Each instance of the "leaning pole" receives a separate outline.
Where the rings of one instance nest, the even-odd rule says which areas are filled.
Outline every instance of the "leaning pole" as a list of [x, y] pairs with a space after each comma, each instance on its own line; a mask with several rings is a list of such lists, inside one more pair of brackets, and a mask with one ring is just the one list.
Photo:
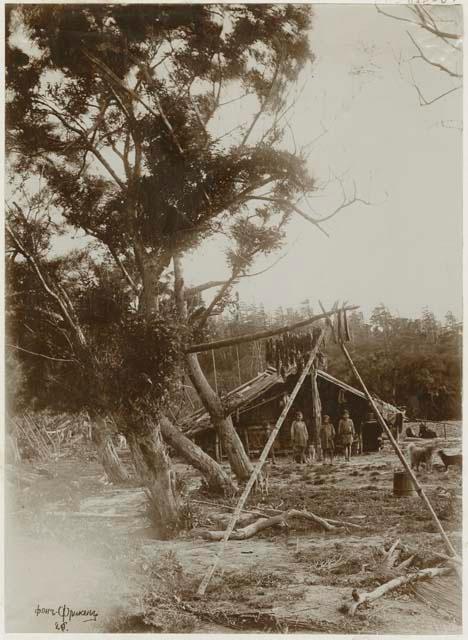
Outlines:
[[258, 477], [283, 423], [302, 385], [312, 366], [320, 346], [326, 334], [326, 329], [322, 328], [316, 342], [311, 351], [308, 361], [303, 370], [283, 410], [274, 427], [258, 461], [254, 468], [235, 509], [229, 523], [219, 544], [219, 550], [213, 562], [207, 571], [197, 590], [198, 595], [203, 596], [220, 560], [223, 556], [226, 544], [236, 524], [250, 492]]

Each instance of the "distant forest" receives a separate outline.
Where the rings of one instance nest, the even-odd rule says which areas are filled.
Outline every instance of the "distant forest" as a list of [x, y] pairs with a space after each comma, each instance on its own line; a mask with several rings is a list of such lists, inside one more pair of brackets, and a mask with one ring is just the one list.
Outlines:
[[[400, 407], [406, 407], [408, 416], [415, 419], [444, 420], [461, 419], [462, 370], [462, 326], [451, 311], [447, 313], [443, 322], [438, 321], [433, 313], [426, 308], [417, 319], [402, 318], [392, 314], [383, 303], [375, 308], [367, 322], [361, 312], [350, 313], [349, 320], [352, 342], [347, 346], [362, 376], [372, 393]], [[200, 354], [200, 360], [212, 383], [223, 393], [248, 380], [266, 368], [264, 340]], [[305, 300], [300, 309], [278, 307], [274, 312], [267, 312], [262, 305], [245, 305], [237, 301], [230, 306], [229, 311], [212, 319], [210, 325], [210, 339], [232, 336], [295, 322], [321, 311], [312, 307], [309, 301]], [[327, 356], [327, 369], [329, 373], [355, 386], [356, 382], [338, 346], [329, 338], [324, 350]]]

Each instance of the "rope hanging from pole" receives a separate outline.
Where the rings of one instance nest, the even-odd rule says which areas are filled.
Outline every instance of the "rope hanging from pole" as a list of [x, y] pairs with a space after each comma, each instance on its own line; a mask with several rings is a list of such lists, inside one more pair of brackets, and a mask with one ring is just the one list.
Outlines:
[[216, 365], [215, 354], [213, 349], [212, 351], [212, 360], [213, 366], [214, 382], [216, 393], [218, 393], [217, 374]]
[[238, 372], [239, 384], [240, 385], [242, 385], [241, 369], [240, 364], [239, 349], [237, 344], [236, 346], [237, 365]]

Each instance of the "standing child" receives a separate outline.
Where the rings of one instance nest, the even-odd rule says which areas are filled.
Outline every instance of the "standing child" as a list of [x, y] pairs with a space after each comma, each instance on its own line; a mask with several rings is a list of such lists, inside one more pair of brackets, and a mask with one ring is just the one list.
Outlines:
[[304, 421], [302, 412], [298, 411], [291, 427], [291, 440], [293, 445], [294, 457], [297, 462], [301, 463], [305, 463], [308, 443], [308, 434], [307, 427]]
[[323, 464], [326, 464], [327, 455], [330, 459], [330, 464], [333, 464], [334, 456], [334, 448], [335, 430], [334, 426], [330, 421], [329, 415], [324, 415], [320, 432], [320, 436], [321, 444], [323, 455]]
[[338, 435], [344, 447], [345, 453], [345, 460], [349, 462], [350, 460], [352, 444], [354, 439], [355, 431], [353, 420], [349, 416], [349, 412], [345, 410], [342, 417], [339, 422], [338, 429]]

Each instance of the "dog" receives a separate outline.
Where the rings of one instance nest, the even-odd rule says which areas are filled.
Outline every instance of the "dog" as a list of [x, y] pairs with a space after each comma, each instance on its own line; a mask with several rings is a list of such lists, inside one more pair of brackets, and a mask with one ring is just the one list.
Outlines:
[[445, 467], [447, 473], [449, 466], [455, 466], [462, 470], [462, 454], [456, 454], [452, 455], [446, 454], [442, 449], [437, 452]]
[[435, 446], [431, 445], [423, 447], [419, 447], [413, 443], [408, 446], [408, 451], [410, 459], [411, 468], [419, 471], [420, 464], [424, 464], [427, 471], [432, 471], [432, 459], [434, 454]]
[[261, 472], [257, 478], [255, 485], [255, 493], [260, 493], [264, 497], [269, 495], [269, 482], [272, 463], [269, 459], [264, 465]]
[[316, 459], [316, 451], [315, 447], [312, 443], [311, 445], [309, 445], [307, 454], [306, 459], [306, 463], [315, 463]]
[[437, 433], [433, 430], [425, 426], [427, 425], [423, 424], [424, 423], [420, 424], [419, 433], [419, 437], [421, 438], [428, 439], [432, 439], [437, 438]]

